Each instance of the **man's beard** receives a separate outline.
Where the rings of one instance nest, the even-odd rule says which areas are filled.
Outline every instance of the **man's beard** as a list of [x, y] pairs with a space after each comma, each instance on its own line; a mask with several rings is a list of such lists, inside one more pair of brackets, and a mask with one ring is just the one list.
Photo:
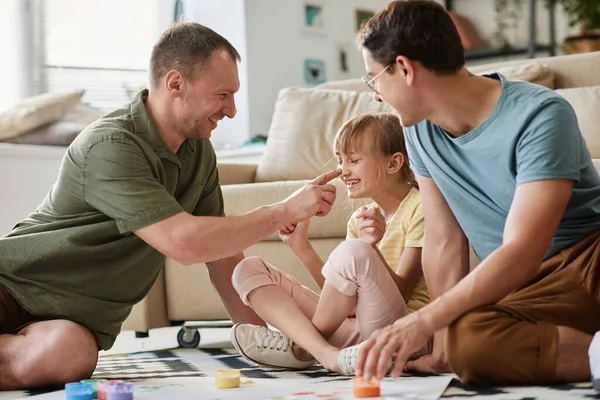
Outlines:
[[199, 140], [203, 139], [206, 135], [204, 133], [204, 128], [200, 122], [196, 119], [191, 118], [187, 118], [183, 121], [182, 121], [184, 136], [186, 139], [195, 140]]

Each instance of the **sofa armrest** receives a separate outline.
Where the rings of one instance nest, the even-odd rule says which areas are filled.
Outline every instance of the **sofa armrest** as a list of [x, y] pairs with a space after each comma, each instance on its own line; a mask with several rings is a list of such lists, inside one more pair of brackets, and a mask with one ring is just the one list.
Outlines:
[[219, 173], [219, 180], [221, 185], [252, 183], [255, 177], [258, 164], [251, 164], [230, 162], [218, 162], [217, 166]]
[[[231, 185], [222, 186], [226, 215], [241, 215], [261, 206], [273, 204], [281, 201], [310, 181], [302, 180], [300, 181], [284, 181]], [[347, 222], [352, 212], [365, 203], [365, 201], [348, 201], [345, 188], [340, 181], [336, 179], [336, 182], [332, 182], [336, 188], [336, 200], [329, 215], [325, 217], [313, 217], [308, 233], [309, 238], [321, 238], [346, 237]], [[277, 232], [266, 238], [267, 241], [279, 240]]]

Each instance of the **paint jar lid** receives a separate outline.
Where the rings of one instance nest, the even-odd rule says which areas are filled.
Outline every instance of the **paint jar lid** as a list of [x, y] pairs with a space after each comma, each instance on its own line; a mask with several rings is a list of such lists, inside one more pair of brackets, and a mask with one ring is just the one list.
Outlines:
[[124, 383], [126, 381], [120, 380], [99, 380], [96, 384], [98, 388], [103, 388], [108, 384]]
[[107, 382], [106, 384], [105, 382], [105, 389], [106, 393], [133, 393], [133, 383], [131, 382], [119, 382], [115, 383], [111, 382]]

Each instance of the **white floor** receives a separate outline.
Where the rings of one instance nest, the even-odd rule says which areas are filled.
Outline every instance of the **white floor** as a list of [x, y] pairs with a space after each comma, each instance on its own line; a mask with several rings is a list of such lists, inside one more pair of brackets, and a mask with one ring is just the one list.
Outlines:
[[[150, 330], [148, 338], [136, 338], [134, 331], [124, 331], [118, 336], [113, 348], [108, 351], [101, 351], [100, 356], [124, 354], [139, 352], [173, 349], [178, 347], [177, 336], [180, 327], [169, 327]], [[201, 337], [199, 348], [228, 348], [233, 347], [229, 338], [230, 328], [208, 328], [199, 330]]]

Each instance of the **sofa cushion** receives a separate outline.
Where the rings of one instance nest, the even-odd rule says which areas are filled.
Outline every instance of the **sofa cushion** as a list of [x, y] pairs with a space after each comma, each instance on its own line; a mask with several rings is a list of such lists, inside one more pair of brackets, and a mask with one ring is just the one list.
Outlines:
[[288, 88], [280, 91], [275, 107], [264, 154], [258, 166], [255, 180], [259, 182], [289, 180], [311, 179], [328, 170], [335, 168], [336, 164], [332, 149], [333, 140], [338, 129], [350, 118], [361, 113], [392, 111], [390, 106], [374, 101], [372, 92], [357, 92], [353, 91], [298, 88]]
[[487, 68], [483, 70], [479, 70], [475, 69], [475, 73], [479, 75], [495, 73], [499, 73], [509, 80], [520, 80], [529, 82], [544, 86], [550, 89], [554, 89], [554, 75], [550, 67], [536, 63], [529, 63], [525, 64], [510, 66], [503, 66]]
[[365, 83], [361, 78], [353, 78], [349, 79], [330, 81], [314, 86], [315, 89], [332, 89], [353, 91], [362, 92], [367, 92], [371, 93], [371, 90]]
[[[242, 215], [252, 210], [265, 205], [280, 202], [310, 181], [304, 180], [300, 181], [289, 180], [285, 181], [226, 185], [222, 186], [225, 214], [230, 215]], [[344, 184], [340, 179], [336, 179], [331, 182], [336, 188], [336, 200], [329, 214], [325, 217], [316, 217], [312, 218], [308, 233], [308, 237], [312, 239], [337, 237], [342, 238], [346, 236], [346, 227], [348, 219], [357, 208], [370, 202], [370, 199], [350, 200], [347, 196], [347, 192]], [[265, 239], [271, 241], [280, 241], [276, 232]]]
[[36, 128], [32, 130], [22, 133], [15, 137], [4, 141], [10, 143], [20, 144], [41, 145], [61, 146], [65, 147], [70, 145], [78, 134], [86, 128], [90, 124], [105, 114], [104, 112], [100, 110], [78, 102], [75, 107], [59, 120]]
[[55, 122], [39, 127], [15, 137], [3, 141], [10, 143], [20, 144], [39, 145], [61, 146], [65, 147], [70, 145], [75, 138], [82, 130], [86, 128], [87, 124], [82, 124], [70, 121], [64, 121], [60, 120]]
[[600, 158], [600, 123], [598, 118], [600, 111], [600, 86], [595, 86], [591, 87], [586, 87], [563, 89], [556, 90], [556, 92], [564, 97], [572, 106], [576, 114], [581, 132], [586, 142], [587, 146], [590, 151], [592, 158]]
[[[468, 67], [469, 70], [479, 75], [497, 72], [501, 73], [506, 79], [513, 80], [522, 80], [538, 84], [553, 89], [555, 79], [553, 70], [549, 67], [536, 62], [530, 62], [516, 65], [501, 65], [491, 64]], [[354, 78], [343, 80], [331, 81], [315, 86], [314, 89], [335, 89], [355, 91], [365, 91], [370, 92], [370, 90], [360, 78]]]
[[84, 92], [82, 91], [76, 91], [65, 93], [45, 93], [40, 95], [27, 98], [8, 109], [0, 113], [0, 140], [6, 140], [20, 135], [42, 126], [55, 122], [62, 118], [78, 104]]

